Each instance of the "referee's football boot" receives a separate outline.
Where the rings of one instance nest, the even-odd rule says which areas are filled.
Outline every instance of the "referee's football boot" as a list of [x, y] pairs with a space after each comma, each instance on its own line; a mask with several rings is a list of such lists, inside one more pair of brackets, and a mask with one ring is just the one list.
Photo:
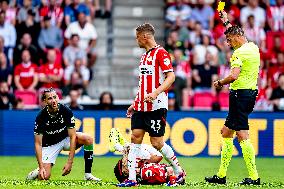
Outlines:
[[226, 184], [226, 177], [221, 178], [216, 175], [211, 176], [213, 177], [205, 177], [205, 181], [209, 183], [224, 184]]
[[117, 130], [114, 128], [112, 128], [109, 135], [109, 139], [110, 143], [109, 144], [109, 148], [110, 152], [115, 152], [115, 144], [119, 143], [119, 139], [117, 134]]
[[260, 178], [256, 179], [258, 180], [253, 180], [250, 178], [244, 178], [246, 179], [242, 179], [244, 180], [239, 183], [241, 185], [260, 185]]

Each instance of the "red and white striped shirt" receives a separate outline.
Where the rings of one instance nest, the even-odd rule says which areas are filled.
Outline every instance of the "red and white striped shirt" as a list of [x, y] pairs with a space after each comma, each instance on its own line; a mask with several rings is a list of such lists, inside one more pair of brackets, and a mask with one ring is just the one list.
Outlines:
[[162, 47], [161, 48], [159, 45], [152, 49], [151, 49], [143, 54], [140, 60], [139, 71], [139, 85], [137, 94], [135, 100], [133, 104], [134, 110], [146, 112], [147, 111], [152, 111], [164, 108], [168, 109], [168, 100], [167, 91], [160, 93], [156, 99], [151, 103], [147, 102], [143, 102], [146, 95], [153, 92], [163, 83], [165, 79], [165, 75], [164, 73], [173, 71], [172, 63], [170, 57], [169, 53]]

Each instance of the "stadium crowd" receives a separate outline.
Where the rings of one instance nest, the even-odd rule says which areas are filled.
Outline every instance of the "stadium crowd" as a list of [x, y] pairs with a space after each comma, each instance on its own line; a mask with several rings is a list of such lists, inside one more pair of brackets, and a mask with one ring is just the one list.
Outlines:
[[87, 95], [86, 89], [92, 77], [92, 68], [96, 61], [96, 48], [97, 34], [95, 26], [93, 24], [93, 20], [98, 18], [107, 19], [111, 17], [111, 0], [105, 0], [105, 5], [104, 12], [101, 8], [99, 0], [1, 0], [0, 5], [0, 78], [1, 82], [0, 109], [23, 108], [23, 100], [21, 96], [28, 96], [28, 103], [39, 103], [38, 97], [45, 88], [53, 87], [59, 93], [60, 97], [68, 95], [72, 91], [77, 89], [80, 95]]
[[[52, 87], [58, 91], [60, 97], [68, 95], [74, 97], [88, 94], [86, 90], [92, 77], [92, 68], [96, 61], [96, 46], [97, 34], [96, 29], [92, 22], [95, 18], [111, 18], [111, 0], [105, 0], [105, 7], [103, 12], [98, 0], [2, 0], [0, 6], [0, 84], [6, 87], [1, 87], [0, 104], [0, 109], [23, 108], [22, 94], [30, 95], [30, 100], [39, 103], [39, 95], [45, 88]], [[230, 72], [230, 58], [233, 51], [227, 46], [223, 26], [216, 11], [217, 1], [211, 0], [165, 0], [165, 47], [171, 54], [176, 76], [176, 80], [173, 87], [169, 93], [169, 110], [192, 109], [198, 109], [219, 110], [228, 108], [228, 86], [223, 87], [221, 91], [217, 91], [212, 85], [213, 81], [222, 78]], [[249, 41], [253, 41], [259, 46], [261, 54], [261, 64], [259, 84], [259, 93], [255, 110], [280, 111], [284, 109], [284, 48], [282, 44], [284, 40], [284, 5], [283, 0], [226, 0], [225, 10], [229, 13], [230, 22], [242, 26]], [[75, 103], [74, 108], [83, 109]]]
[[[217, 7], [218, 1], [210, 0], [167, 0], [165, 13], [166, 39], [166, 48], [171, 54], [176, 76], [176, 80], [172, 92], [176, 97], [175, 99], [179, 107], [187, 108], [194, 107], [195, 109], [204, 108], [216, 110], [224, 109], [228, 108], [228, 86], [222, 88], [219, 92], [213, 86], [213, 81], [223, 78], [230, 72], [230, 58], [233, 50], [228, 47], [224, 34], [225, 28], [222, 24], [217, 11]], [[266, 111], [277, 111], [284, 110], [284, 51], [283, 45], [281, 45], [284, 41], [284, 5], [283, 0], [231, 0], [226, 2], [225, 10], [228, 14], [231, 23], [241, 25], [248, 40], [256, 43], [259, 47], [261, 55], [261, 64], [259, 82], [259, 93], [255, 109]]]

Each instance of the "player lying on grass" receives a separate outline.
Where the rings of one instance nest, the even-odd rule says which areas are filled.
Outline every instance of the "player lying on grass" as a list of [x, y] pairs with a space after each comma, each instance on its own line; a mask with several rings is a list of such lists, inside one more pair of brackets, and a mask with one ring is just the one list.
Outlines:
[[38, 163], [38, 168], [29, 173], [27, 177], [28, 180], [33, 180], [37, 178], [40, 180], [48, 180], [51, 175], [51, 170], [54, 164], [59, 153], [63, 150], [70, 150], [68, 160], [64, 167], [63, 166], [62, 176], [68, 175], [71, 171], [74, 157], [76, 149], [84, 145], [85, 173], [85, 180], [89, 180], [100, 181], [101, 179], [95, 177], [91, 174], [91, 170], [93, 161], [93, 138], [86, 134], [80, 132], [76, 132], [75, 125], [75, 119], [72, 112], [69, 108], [64, 105], [58, 103], [59, 99], [57, 94], [54, 89], [50, 88], [45, 90], [42, 95], [42, 100], [46, 105], [38, 114], [35, 121], [34, 133], [35, 135], [35, 148], [36, 156]]
[[[171, 186], [178, 184], [184, 184], [185, 180], [181, 182], [176, 183], [177, 178], [174, 174], [173, 168], [171, 166], [164, 164], [159, 164], [163, 158], [162, 154], [153, 147], [146, 144], [141, 144], [141, 152], [137, 158], [136, 170], [137, 180], [139, 184], [161, 184], [166, 183]], [[110, 133], [110, 152], [120, 151], [123, 155], [123, 159], [119, 160], [114, 169], [114, 172], [117, 179], [120, 182], [126, 181], [129, 175], [128, 165], [127, 167], [128, 160], [128, 156], [130, 148], [130, 143], [126, 142], [126, 141], [117, 129], [113, 128]]]

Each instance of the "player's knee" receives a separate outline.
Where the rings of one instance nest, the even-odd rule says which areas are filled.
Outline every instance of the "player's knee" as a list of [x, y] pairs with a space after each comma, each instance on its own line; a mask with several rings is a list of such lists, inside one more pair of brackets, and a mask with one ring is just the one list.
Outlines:
[[144, 140], [143, 139], [143, 137], [142, 137], [138, 134], [132, 134], [131, 137], [131, 142], [134, 143], [142, 143], [140, 141]]
[[244, 141], [242, 140], [247, 140], [249, 137], [248, 133], [246, 132], [236, 132], [237, 137], [239, 142]]
[[158, 150], [159, 150], [163, 147], [163, 143], [158, 141], [152, 141], [151, 143], [154, 148]]
[[91, 136], [87, 136], [86, 139], [86, 145], [90, 145], [93, 144], [93, 138]]

